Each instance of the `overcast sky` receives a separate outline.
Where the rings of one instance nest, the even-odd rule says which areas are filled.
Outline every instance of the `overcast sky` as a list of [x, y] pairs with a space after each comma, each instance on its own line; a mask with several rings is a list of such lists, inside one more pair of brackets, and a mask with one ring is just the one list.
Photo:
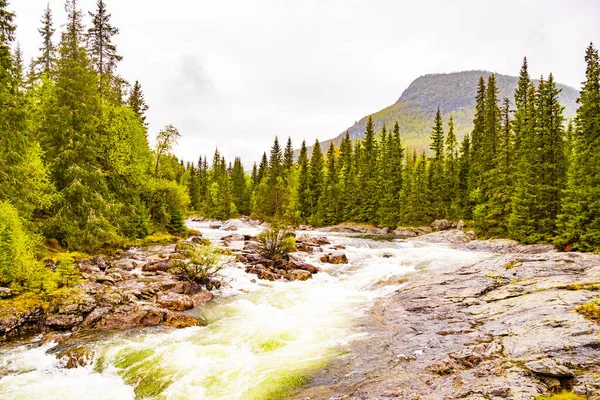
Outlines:
[[[199, 154], [212, 154], [216, 145], [226, 157], [241, 156], [245, 162], [258, 159], [264, 150], [269, 148], [275, 135], [284, 141], [291, 136], [297, 148], [304, 138], [309, 143], [334, 137], [362, 117], [393, 104], [411, 82], [422, 74], [478, 69], [517, 75], [524, 55], [528, 57], [531, 74], [537, 76], [553, 72], [557, 81], [579, 88], [584, 76], [584, 51], [591, 40], [600, 47], [600, 1], [596, 0], [410, 1], [304, 0], [300, 1], [248, 0], [231, 1], [221, 0], [105, 0], [114, 25], [121, 29], [115, 41], [123, 58], [118, 71], [130, 82], [140, 80], [150, 109], [148, 115], [152, 138], [165, 124], [173, 123], [183, 136], [176, 150], [177, 155], [187, 160], [196, 160]], [[37, 31], [47, 0], [10, 0], [10, 7], [17, 13], [18, 37], [27, 58], [35, 57], [41, 41]], [[56, 25], [65, 23], [64, 0], [50, 0]], [[86, 11], [95, 9], [96, 0], [79, 0], [80, 7]]]

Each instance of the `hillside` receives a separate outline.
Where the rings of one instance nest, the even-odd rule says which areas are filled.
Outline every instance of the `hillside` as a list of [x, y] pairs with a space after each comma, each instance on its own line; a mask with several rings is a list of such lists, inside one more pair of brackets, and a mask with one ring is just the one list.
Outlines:
[[[376, 130], [380, 130], [384, 123], [390, 128], [398, 120], [404, 144], [419, 151], [429, 149], [429, 136], [433, 122], [434, 115], [439, 105], [446, 123], [451, 113], [454, 117], [455, 127], [459, 140], [471, 131], [474, 112], [477, 84], [480, 76], [487, 78], [491, 72], [485, 71], [466, 71], [446, 74], [433, 74], [422, 76], [411, 83], [395, 104], [373, 114], [374, 121]], [[577, 106], [578, 90], [562, 84], [557, 84], [562, 91], [559, 97], [561, 102], [565, 108], [564, 114], [566, 118], [574, 117]], [[496, 74], [500, 99], [507, 97], [512, 100], [517, 83], [518, 77]], [[359, 139], [363, 137], [368, 116], [365, 116], [348, 129], [352, 139]], [[332, 140], [337, 146], [345, 134], [346, 130]], [[326, 149], [331, 139], [322, 143], [322, 147]]]

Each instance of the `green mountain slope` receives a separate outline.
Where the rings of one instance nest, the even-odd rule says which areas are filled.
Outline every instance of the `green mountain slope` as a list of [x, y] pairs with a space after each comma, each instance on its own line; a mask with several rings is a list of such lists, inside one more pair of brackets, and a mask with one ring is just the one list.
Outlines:
[[[415, 148], [419, 151], [429, 149], [429, 138], [434, 116], [439, 105], [446, 123], [451, 113], [453, 114], [457, 135], [460, 140], [472, 130], [472, 122], [475, 104], [475, 96], [479, 77], [483, 76], [486, 80], [490, 73], [486, 71], [465, 71], [453, 73], [424, 75], [412, 82], [395, 104], [373, 114], [373, 118], [376, 130], [380, 130], [384, 123], [390, 128], [398, 120], [404, 144], [410, 148]], [[566, 118], [574, 118], [577, 105], [578, 91], [571, 87], [560, 84], [558, 86], [562, 91], [559, 97], [561, 102], [565, 108], [564, 114]], [[512, 102], [518, 78], [514, 76], [496, 74], [497, 83], [500, 91], [499, 99], [508, 97]], [[352, 139], [359, 139], [363, 137], [368, 116], [365, 116], [348, 129]], [[337, 146], [345, 134], [345, 131], [335, 138], [324, 142], [321, 147], [326, 148], [332, 140]]]

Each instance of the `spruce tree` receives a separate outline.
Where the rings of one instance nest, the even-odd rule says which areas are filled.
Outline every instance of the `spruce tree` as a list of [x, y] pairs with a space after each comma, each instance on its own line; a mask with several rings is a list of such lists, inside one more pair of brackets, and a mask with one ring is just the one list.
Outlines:
[[430, 148], [433, 152], [435, 161], [442, 161], [444, 156], [444, 137], [443, 122], [440, 110], [440, 107], [438, 107], [435, 115], [434, 124], [430, 138]]
[[309, 191], [309, 166], [308, 153], [305, 141], [303, 140], [298, 160], [298, 164], [300, 172], [298, 191], [298, 216], [300, 220], [306, 222], [310, 215], [310, 206], [308, 201]]
[[324, 223], [328, 225], [332, 225], [340, 222], [341, 212], [339, 200], [339, 174], [336, 156], [336, 151], [332, 141], [331, 141], [326, 157], [326, 166], [327, 172], [324, 187], [323, 202], [324, 208]]
[[97, 72], [101, 75], [107, 74], [112, 76], [118, 62], [122, 60], [122, 56], [117, 54], [116, 47], [113, 43], [113, 37], [119, 33], [119, 29], [112, 26], [110, 21], [111, 15], [107, 10], [104, 0], [97, 0], [97, 8], [95, 13], [88, 13], [92, 19], [92, 24], [87, 33], [88, 43], [92, 60]]
[[558, 219], [558, 227], [560, 234], [555, 243], [563, 248], [585, 251], [600, 251], [600, 101], [600, 58], [597, 51], [591, 43], [586, 51], [585, 59], [586, 63], [586, 78], [580, 93], [579, 106], [575, 120], [575, 126], [576, 139], [574, 143], [574, 155], [570, 164], [567, 187], [562, 205], [562, 212]]
[[311, 224], [317, 226], [321, 225], [323, 222], [323, 216], [319, 212], [319, 205], [323, 191], [324, 179], [324, 167], [323, 156], [320, 144], [317, 139], [313, 147], [313, 151], [311, 156], [308, 177], [307, 204], [308, 208], [307, 212]]
[[141, 85], [137, 79], [131, 91], [127, 104], [131, 109], [140, 119], [143, 124], [147, 130], [148, 125], [146, 121], [146, 113], [149, 108], [145, 101], [143, 92], [142, 91]]
[[292, 142], [291, 137], [288, 137], [288, 140], [284, 151], [283, 160], [283, 165], [285, 173], [288, 175], [294, 164], [294, 151]]
[[454, 123], [452, 113], [449, 118], [448, 129], [448, 133], [445, 144], [446, 144], [446, 157], [444, 161], [445, 183], [443, 200], [445, 204], [446, 213], [446, 217], [453, 220], [457, 219], [460, 215], [459, 178], [459, 169], [458, 144], [454, 129]]
[[345, 136], [342, 140], [340, 147], [339, 171], [340, 177], [340, 210], [343, 220], [346, 221], [352, 220], [354, 206], [353, 195], [356, 189], [355, 178], [356, 175], [354, 167], [353, 147], [348, 130]]
[[244, 215], [248, 215], [249, 211], [249, 196], [246, 177], [240, 157], [236, 157], [233, 166], [231, 173], [231, 190], [232, 200], [238, 213]]
[[428, 190], [427, 194], [429, 203], [431, 207], [429, 211], [431, 220], [433, 220], [446, 217], [447, 211], [447, 205], [445, 200], [446, 194], [446, 182], [444, 174], [444, 133], [442, 115], [438, 106], [431, 135], [431, 149], [433, 152], [433, 157], [428, 169]]
[[359, 190], [360, 194], [358, 200], [359, 202], [356, 216], [359, 222], [375, 222], [377, 217], [378, 200], [378, 196], [374, 195], [378, 192], [379, 188], [378, 181], [378, 152], [372, 116], [369, 116], [366, 126], [364, 139], [362, 140], [362, 144], [359, 175]]
[[53, 25], [52, 12], [48, 3], [41, 20], [42, 26], [38, 31], [42, 38], [42, 47], [39, 48], [41, 55], [36, 59], [35, 64], [39, 73], [44, 74], [50, 73], [54, 66], [56, 58], [56, 49], [53, 42], [53, 36], [55, 32], [55, 29]]

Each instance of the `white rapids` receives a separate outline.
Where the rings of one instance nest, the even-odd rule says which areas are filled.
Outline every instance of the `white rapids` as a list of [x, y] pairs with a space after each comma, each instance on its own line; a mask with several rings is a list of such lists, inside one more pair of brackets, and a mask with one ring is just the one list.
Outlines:
[[[54, 355], [45, 353], [55, 344], [32, 345], [0, 349], [0, 399], [15, 399], [264, 399], [284, 396], [288, 390], [304, 383], [306, 376], [332, 359], [343, 355], [349, 344], [365, 335], [358, 326], [362, 315], [377, 298], [391, 294], [402, 285], [404, 275], [423, 269], [446, 269], [478, 261], [489, 256], [483, 253], [455, 250], [446, 246], [404, 241], [378, 241], [316, 231], [301, 233], [328, 237], [332, 244], [343, 244], [349, 261], [348, 265], [327, 265], [319, 262], [319, 254], [310, 255], [307, 260], [322, 270], [306, 282], [271, 282], [257, 280], [255, 276], [246, 274], [240, 265], [232, 263], [222, 271], [230, 285], [221, 290], [215, 303], [203, 310], [208, 326], [172, 330], [160, 329], [127, 331], [93, 344], [95, 356], [90, 366], [66, 370]], [[209, 229], [207, 224], [190, 222], [190, 227], [215, 240], [227, 234], [236, 233], [256, 235], [261, 229], [246, 226], [235, 233]]]

